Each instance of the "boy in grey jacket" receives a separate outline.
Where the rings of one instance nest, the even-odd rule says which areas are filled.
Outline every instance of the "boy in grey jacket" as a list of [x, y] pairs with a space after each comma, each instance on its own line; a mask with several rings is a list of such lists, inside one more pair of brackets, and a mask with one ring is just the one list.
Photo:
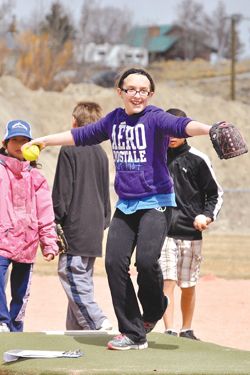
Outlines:
[[[67, 330], [87, 330], [112, 329], [111, 324], [98, 305], [93, 299], [94, 294], [93, 281], [93, 274], [95, 259], [102, 256], [102, 242], [104, 230], [109, 226], [111, 212], [109, 190], [109, 172], [108, 159], [106, 154], [100, 145], [89, 147], [81, 147], [65, 146], [61, 148], [58, 159], [52, 194], [56, 223], [60, 223], [69, 246], [67, 253], [59, 255], [58, 274], [63, 287], [68, 298], [68, 306], [66, 324]], [[98, 120], [101, 115], [101, 109], [98, 104], [90, 102], [79, 102], [72, 112], [72, 127], [76, 128]]]

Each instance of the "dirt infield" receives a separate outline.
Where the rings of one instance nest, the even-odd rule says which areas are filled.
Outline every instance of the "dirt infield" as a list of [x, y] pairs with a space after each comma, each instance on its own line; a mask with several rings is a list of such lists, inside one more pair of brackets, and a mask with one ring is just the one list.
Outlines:
[[[215, 277], [211, 275], [202, 277], [197, 288], [197, 305], [193, 325], [196, 334], [201, 340], [221, 345], [250, 351], [250, 331], [249, 327], [250, 305], [250, 280], [226, 280]], [[50, 330], [65, 330], [66, 298], [57, 276], [39, 276], [34, 273], [30, 299], [27, 308], [25, 320], [25, 330], [30, 332]], [[117, 328], [116, 318], [114, 314], [110, 295], [106, 277], [102, 276], [95, 276], [95, 298], [113, 323], [115, 328]], [[155, 332], [164, 332], [163, 321], [160, 321], [155, 328]], [[176, 328], [180, 327], [180, 315], [178, 310], [176, 317]], [[180, 294], [177, 289], [176, 300]]]

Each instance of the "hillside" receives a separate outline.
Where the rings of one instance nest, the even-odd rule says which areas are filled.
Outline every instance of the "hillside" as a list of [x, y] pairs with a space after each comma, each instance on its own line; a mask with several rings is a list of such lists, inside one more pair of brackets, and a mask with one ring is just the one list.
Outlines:
[[[89, 84], [69, 85], [62, 93], [52, 92], [45, 92], [44, 90], [32, 91], [23, 86], [17, 79], [6, 76], [0, 78], [0, 107], [1, 111], [0, 122], [3, 135], [5, 125], [8, 120], [16, 118], [25, 119], [33, 125], [33, 136], [37, 136], [62, 131], [69, 129], [72, 109], [76, 102], [80, 100], [91, 100], [100, 103], [105, 113], [122, 104], [112, 89], [105, 89]], [[250, 152], [238, 158], [225, 161], [219, 160], [212, 147], [207, 137], [198, 137], [189, 141], [191, 144], [208, 154], [212, 161], [218, 179], [225, 191], [223, 208], [216, 225], [211, 226], [210, 232], [220, 232], [249, 233], [250, 195], [250, 177], [249, 173], [250, 161]], [[180, 107], [192, 118], [208, 123], [212, 123], [222, 120], [227, 120], [237, 125], [242, 132], [248, 144], [250, 143], [249, 107], [245, 104], [238, 102], [227, 101], [218, 96], [205, 96], [188, 86], [178, 87], [162, 82], [157, 84], [157, 91], [151, 103], [166, 109], [170, 107]], [[43, 171], [52, 186], [58, 148], [45, 149], [41, 154], [40, 161], [43, 166]], [[114, 173], [110, 146], [108, 142], [102, 145], [108, 153], [110, 158], [112, 203], [116, 198], [113, 189], [113, 181]]]

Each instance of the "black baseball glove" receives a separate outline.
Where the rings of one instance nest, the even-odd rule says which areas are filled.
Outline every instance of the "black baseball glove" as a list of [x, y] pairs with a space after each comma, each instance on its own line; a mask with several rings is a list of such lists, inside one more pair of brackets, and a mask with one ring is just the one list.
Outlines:
[[223, 121], [215, 124], [212, 126], [209, 132], [210, 138], [214, 148], [217, 154], [220, 159], [227, 159], [235, 157], [243, 154], [248, 152], [247, 145], [238, 129], [233, 125]]
[[64, 253], [66, 253], [68, 249], [68, 244], [66, 238], [64, 234], [64, 232], [60, 224], [56, 224], [56, 230], [58, 238], [57, 243], [57, 244], [59, 248], [59, 254]]

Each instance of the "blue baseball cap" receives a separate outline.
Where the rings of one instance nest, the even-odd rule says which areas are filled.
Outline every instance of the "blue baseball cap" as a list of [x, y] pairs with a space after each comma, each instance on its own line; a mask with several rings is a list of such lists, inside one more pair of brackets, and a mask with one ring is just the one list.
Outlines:
[[25, 121], [19, 120], [13, 120], [9, 122], [8, 122], [6, 126], [6, 133], [5, 133], [3, 141], [5, 141], [13, 137], [20, 136], [26, 137], [30, 139], [31, 141], [32, 137], [30, 124]]

